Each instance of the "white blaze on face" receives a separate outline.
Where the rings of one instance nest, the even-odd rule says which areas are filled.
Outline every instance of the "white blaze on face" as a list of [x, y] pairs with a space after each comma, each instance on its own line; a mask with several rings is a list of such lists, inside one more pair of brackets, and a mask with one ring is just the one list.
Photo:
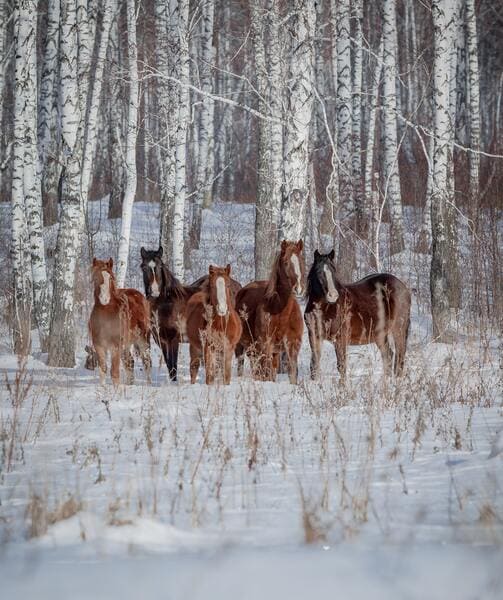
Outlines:
[[301, 272], [299, 260], [298, 256], [296, 254], [292, 254], [291, 258], [291, 262], [297, 279], [295, 290], [296, 294], [301, 295], [303, 291], [301, 279]]
[[153, 260], [148, 263], [148, 265], [152, 271], [153, 277], [153, 281], [152, 281], [150, 286], [151, 288], [150, 292], [152, 297], [156, 298], [159, 297], [160, 293], [159, 285], [156, 278], [155, 269], [156, 264]]
[[338, 298], [338, 293], [334, 283], [332, 272], [329, 266], [326, 263], [323, 267], [327, 283], [327, 288], [328, 288], [327, 292], [326, 297], [327, 302], [331, 303], [335, 303]]
[[106, 271], [102, 271], [103, 282], [100, 286], [99, 296], [99, 300], [102, 305], [107, 305], [110, 301], [111, 296], [110, 291], [110, 274]]
[[217, 312], [219, 316], [225, 316], [228, 311], [227, 302], [225, 281], [223, 277], [217, 277], [216, 281], [217, 303]]

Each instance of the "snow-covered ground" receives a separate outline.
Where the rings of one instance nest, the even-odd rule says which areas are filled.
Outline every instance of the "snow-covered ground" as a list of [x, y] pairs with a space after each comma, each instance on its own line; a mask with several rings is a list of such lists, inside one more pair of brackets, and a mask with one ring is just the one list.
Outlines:
[[[427, 257], [404, 255], [398, 271], [416, 290], [405, 377], [396, 381], [384, 382], [379, 354], [371, 346], [351, 349], [347, 385], [342, 387], [337, 376], [333, 348], [325, 346], [321, 383], [308, 380], [309, 346], [304, 339], [300, 365], [300, 385], [293, 387], [281, 375], [277, 384], [253, 382], [248, 374], [226, 387], [188, 384], [188, 347], [182, 346], [180, 383], [170, 384], [156, 350], [153, 385], [138, 368], [134, 386], [99, 386], [97, 375], [82, 368], [91, 298], [84, 284], [80, 302], [79, 366], [74, 369], [49, 369], [36, 349], [21, 370], [3, 338], [0, 357], [0, 598], [18, 598], [302, 598], [328, 594], [351, 598], [503, 598], [503, 452], [488, 458], [503, 423], [498, 338], [480, 335], [460, 322], [458, 341], [450, 346], [430, 342], [428, 310], [420, 298], [427, 283]], [[194, 279], [207, 270], [208, 263], [233, 264], [235, 274], [243, 283], [251, 278], [253, 214], [248, 207], [225, 205], [205, 213], [204, 238], [200, 251], [191, 257], [190, 274]], [[139, 246], [154, 247], [157, 236], [156, 206], [139, 203], [135, 206], [129, 282], [140, 289]], [[90, 239], [98, 257], [114, 256], [119, 226], [106, 220], [106, 207], [94, 202]]]

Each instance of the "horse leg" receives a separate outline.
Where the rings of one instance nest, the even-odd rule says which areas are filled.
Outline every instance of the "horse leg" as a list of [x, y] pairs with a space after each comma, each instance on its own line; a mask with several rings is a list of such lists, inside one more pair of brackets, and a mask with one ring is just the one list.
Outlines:
[[343, 383], [345, 382], [346, 374], [346, 365], [347, 345], [344, 341], [340, 340], [335, 340], [334, 345], [337, 361], [337, 365], [340, 376]]
[[133, 384], [134, 380], [134, 360], [132, 352], [130, 347], [126, 347], [122, 352], [122, 358], [125, 370], [126, 376], [126, 384], [129, 385]]
[[224, 371], [223, 376], [224, 384], [229, 385], [231, 381], [232, 369], [232, 362], [233, 350], [229, 344], [225, 343], [224, 347], [224, 351], [223, 362], [224, 360], [223, 371]]
[[205, 384], [209, 385], [213, 384], [215, 379], [215, 349], [211, 347], [210, 343], [206, 343], [204, 349], [205, 375]]
[[170, 379], [173, 381], [177, 381], [177, 367], [179, 344], [179, 340], [177, 335], [166, 342], [166, 350], [163, 349], [163, 351]]
[[190, 344], [189, 352], [190, 354], [190, 372], [191, 384], [194, 384], [196, 382], [200, 365], [201, 355], [201, 349], [192, 344]]
[[395, 356], [394, 371], [396, 376], [401, 376], [403, 372], [406, 350], [410, 320], [405, 323], [400, 323], [395, 326], [393, 334], [395, 349]]
[[102, 386], [105, 382], [107, 369], [106, 360], [106, 349], [101, 346], [95, 346], [95, 350], [97, 357], [98, 362], [99, 374], [100, 383]]
[[245, 353], [244, 346], [240, 343], [238, 343], [235, 348], [234, 352], [237, 359], [237, 373], [238, 377], [242, 377], [243, 376], [244, 364], [244, 351]]
[[152, 366], [152, 362], [150, 350], [150, 346], [146, 340], [142, 340], [135, 344], [136, 350], [140, 356], [142, 363], [144, 367], [148, 383], [151, 383], [152, 379], [151, 376]]
[[112, 380], [114, 385], [118, 385], [120, 382], [120, 351], [119, 347], [114, 347], [111, 352], [111, 374]]
[[376, 341], [376, 345], [377, 345], [380, 351], [382, 357], [383, 363], [383, 367], [384, 375], [387, 376], [390, 374], [392, 366], [393, 358], [393, 353], [390, 344], [389, 336], [387, 334], [383, 339]]
[[308, 335], [311, 351], [310, 369], [311, 379], [316, 380], [319, 376], [319, 369], [322, 346], [322, 336], [317, 325], [317, 318], [316, 313], [312, 312], [306, 316], [306, 324], [308, 331]]
[[289, 372], [289, 380], [291, 384], [296, 385], [298, 381], [298, 356], [300, 348], [300, 344], [296, 342], [286, 342], [286, 353], [288, 358]]

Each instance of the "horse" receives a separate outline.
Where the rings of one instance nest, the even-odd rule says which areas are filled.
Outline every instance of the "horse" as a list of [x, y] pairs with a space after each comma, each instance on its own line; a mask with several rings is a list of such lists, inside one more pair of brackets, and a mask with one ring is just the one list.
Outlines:
[[190, 368], [191, 384], [195, 383], [199, 369], [201, 357], [204, 353], [205, 376], [206, 384], [214, 383], [217, 372], [223, 368], [223, 381], [226, 385], [230, 383], [231, 375], [232, 357], [243, 332], [240, 318], [234, 307], [231, 290], [232, 286], [230, 276], [231, 268], [229, 264], [224, 269], [210, 265], [207, 282], [203, 290], [194, 294], [189, 300], [187, 306], [187, 334], [190, 344]]
[[304, 267], [302, 239], [297, 242], [282, 240], [281, 248], [274, 261], [269, 280], [254, 281], [243, 287], [239, 292], [236, 299], [236, 308], [243, 321], [243, 332], [237, 354], [245, 352], [250, 358], [254, 378], [275, 381], [278, 370], [280, 354], [285, 351], [287, 358], [290, 383], [296, 384], [298, 376], [297, 361], [302, 339], [303, 323], [301, 311], [294, 294], [301, 295], [303, 291]]
[[[375, 343], [380, 350], [386, 375], [390, 372], [392, 365], [394, 374], [400, 375], [403, 371], [410, 320], [411, 294], [406, 285], [394, 275], [386, 273], [371, 274], [354, 283], [344, 284], [337, 277], [333, 250], [327, 254], [320, 254], [317, 249], [314, 253], [314, 262], [307, 277], [307, 303], [304, 316], [311, 348], [311, 378], [316, 379], [319, 374], [319, 366], [323, 341], [327, 340], [334, 344], [339, 372], [343, 381], [346, 373], [346, 353], [348, 345], [359, 345]], [[390, 342], [394, 341], [394, 359]]]
[[92, 277], [94, 288], [94, 304], [89, 321], [89, 329], [94, 349], [96, 353], [100, 374], [100, 381], [104, 382], [106, 371], [106, 351], [111, 350], [111, 375], [113, 383], [117, 385], [120, 380], [120, 363], [121, 355], [126, 372], [126, 383], [131, 384], [134, 380], [134, 359], [130, 349], [133, 344], [141, 358], [149, 381], [151, 374], [150, 339], [150, 307], [148, 302], [141, 292], [133, 289], [120, 289], [116, 287], [112, 258], [106, 261], [93, 258], [92, 269]]
[[[191, 285], [187, 286], [182, 284], [171, 272], [163, 261], [163, 247], [159, 246], [158, 250], [146, 250], [143, 246], [141, 250], [142, 266], [145, 294], [150, 303], [152, 311], [152, 332], [156, 343], [160, 346], [168, 371], [171, 381], [177, 381], [179, 344], [186, 340], [186, 314], [187, 302], [194, 293], [205, 290], [208, 283], [208, 275], [203, 276]], [[231, 279], [231, 287], [233, 298], [242, 286], [236, 281]]]

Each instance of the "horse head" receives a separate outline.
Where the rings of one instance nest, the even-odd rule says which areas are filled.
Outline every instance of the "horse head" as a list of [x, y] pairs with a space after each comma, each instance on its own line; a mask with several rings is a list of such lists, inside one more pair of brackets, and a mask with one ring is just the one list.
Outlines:
[[146, 250], [143, 246], [141, 249], [141, 259], [142, 257], [141, 268], [143, 273], [143, 277], [145, 290], [145, 294], [148, 299], [153, 298], [158, 298], [161, 293], [163, 277], [163, 261], [162, 263], [163, 249], [160, 245], [158, 250]]
[[107, 261], [93, 258], [92, 269], [92, 278], [94, 286], [95, 296], [103, 306], [109, 304], [113, 292], [115, 288], [115, 279], [113, 271], [113, 259], [109, 258]]
[[318, 296], [322, 296], [329, 304], [334, 303], [338, 300], [339, 294], [336, 286], [337, 279], [336, 274], [336, 270], [334, 262], [335, 251], [331, 250], [328, 254], [322, 254], [317, 250], [314, 251], [314, 262], [311, 268], [308, 278], [308, 287]]
[[231, 306], [230, 287], [230, 277], [231, 267], [229, 263], [225, 268], [218, 267], [211, 265], [209, 267], [209, 279], [208, 283], [210, 304], [215, 307], [217, 315], [222, 317], [227, 315]]
[[292, 288], [298, 296], [302, 295], [304, 291], [305, 268], [303, 254], [303, 241], [294, 242], [283, 240], [281, 244], [281, 250], [279, 260], [279, 265]]

